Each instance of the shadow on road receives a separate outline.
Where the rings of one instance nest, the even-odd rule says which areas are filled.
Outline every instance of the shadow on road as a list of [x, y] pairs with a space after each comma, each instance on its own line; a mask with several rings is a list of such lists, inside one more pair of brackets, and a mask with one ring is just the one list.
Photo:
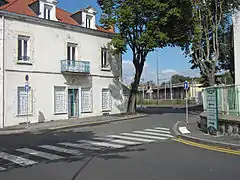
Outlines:
[[[172, 106], [174, 107], [166, 106], [161, 106], [157, 107], [158, 106], [154, 107], [140, 108], [136, 109], [140, 112], [148, 114], [157, 114], [174, 113], [186, 113], [186, 108], [184, 106], [180, 107]], [[203, 109], [202, 105], [196, 105], [192, 106], [189, 106], [189, 113], [196, 114], [200, 114], [203, 110]]]

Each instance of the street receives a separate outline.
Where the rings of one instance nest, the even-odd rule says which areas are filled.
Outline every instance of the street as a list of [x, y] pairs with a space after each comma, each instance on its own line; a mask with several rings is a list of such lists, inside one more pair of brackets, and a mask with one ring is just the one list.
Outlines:
[[28, 180], [56, 180], [118, 180], [152, 180], [156, 179], [181, 180], [196, 179], [194, 180], [211, 179], [236, 179], [239, 175], [240, 160], [238, 156], [208, 150], [190, 146], [173, 141], [174, 136], [172, 128], [176, 122], [185, 118], [184, 109], [160, 108], [148, 109], [149, 116], [148, 117], [123, 121], [95, 126], [80, 128], [75, 128], [34, 134], [30, 133], [18, 135], [0, 136], [0, 180], [17, 180], [21, 179]]

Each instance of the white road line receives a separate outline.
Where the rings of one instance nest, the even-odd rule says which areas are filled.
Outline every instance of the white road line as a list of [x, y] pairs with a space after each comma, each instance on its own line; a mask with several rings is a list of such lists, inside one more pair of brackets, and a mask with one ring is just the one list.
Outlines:
[[0, 166], [0, 171], [2, 171], [6, 170], [6, 168]]
[[161, 133], [171, 134], [171, 132], [170, 131], [166, 131], [153, 129], [144, 129], [144, 131], [154, 132]]
[[43, 145], [38, 147], [44, 148], [50, 150], [57, 151], [58, 152], [62, 152], [67, 154], [76, 155], [81, 155], [82, 153], [81, 152], [77, 150], [69, 149], [64, 148], [50, 145]]
[[85, 143], [83, 144], [75, 143], [66, 142], [62, 143], [58, 143], [58, 144], [71, 147], [84, 149], [91, 150], [100, 150], [103, 148], [98, 147], [94, 147], [91, 145]]
[[157, 127], [155, 127], [155, 129], [164, 130], [171, 130], [169, 128]]
[[152, 135], [159, 136], [170, 137], [170, 138], [174, 136], [167, 134], [153, 133], [154, 132], [141, 131], [132, 131], [135, 133], [143, 134]]
[[82, 142], [88, 143], [96, 146], [101, 146], [115, 148], [123, 148], [126, 146], [122, 145], [115, 144], [104, 142], [98, 142], [87, 140], [79, 140], [81, 141], [77, 141], [81, 143]]
[[168, 139], [166, 138], [161, 137], [146, 135], [139, 134], [129, 133], [121, 133], [121, 135], [132, 136], [145, 138], [150, 139], [164, 140]]
[[136, 138], [127, 136], [117, 135], [109, 135], [106, 137], [115, 138], [123, 139], [136, 141], [145, 142], [154, 142], [155, 140], [146, 139], [140, 138]]
[[143, 144], [139, 142], [129, 141], [119, 139], [107, 138], [93, 138], [97, 140], [102, 140], [111, 142], [121, 144], [134, 145], [138, 145]]
[[20, 165], [22, 166], [26, 166], [36, 164], [37, 162], [24, 158], [10, 154], [4, 152], [0, 152], [0, 158], [7, 160]]
[[50, 160], [57, 160], [62, 158], [64, 158], [58, 155], [53, 154], [40, 151], [34, 150], [35, 149], [26, 148], [22, 148], [20, 149], [16, 149], [17, 151], [29, 154], [35, 156], [44, 158]]
[[179, 131], [183, 134], [189, 134], [191, 132], [185, 127], [179, 127]]

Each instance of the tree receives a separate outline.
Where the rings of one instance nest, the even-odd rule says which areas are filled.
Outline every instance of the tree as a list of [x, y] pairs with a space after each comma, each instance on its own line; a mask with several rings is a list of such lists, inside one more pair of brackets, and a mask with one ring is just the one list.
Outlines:
[[129, 98], [127, 112], [135, 112], [136, 96], [141, 76], [147, 55], [156, 48], [162, 48], [168, 46], [184, 46], [189, 39], [190, 35], [190, 24], [192, 13], [192, 9], [191, 11], [192, 4], [191, 0], [182, 0], [178, 1], [174, 0], [97, 0], [103, 12], [101, 22], [105, 28], [109, 28], [114, 25], [116, 26], [119, 32], [115, 34], [110, 44], [114, 47], [114, 53], [125, 53], [128, 47], [129, 47], [132, 53], [132, 59], [135, 69], [135, 73], [134, 80], [131, 85], [131, 90]]
[[219, 34], [223, 29], [223, 22], [227, 20], [226, 14], [227, 15], [231, 14], [234, 10], [238, 8], [240, 4], [240, 2], [235, 0], [200, 0], [194, 1], [193, 10], [193, 17], [194, 25], [192, 39], [191, 43], [189, 45], [188, 52], [192, 58], [191, 63], [193, 64], [192, 68], [199, 68], [203, 77], [207, 78], [210, 87], [215, 84], [215, 75], [218, 70], [218, 64], [220, 56], [220, 50], [221, 48], [219, 38]]
[[186, 82], [184, 81], [189, 81], [192, 79], [190, 77], [186, 77], [182, 75], [180, 75], [176, 74], [171, 77], [172, 84], [181, 83]]
[[234, 59], [234, 45], [233, 28], [233, 24], [227, 25], [227, 28], [221, 33], [220, 40], [220, 51], [219, 64], [219, 68], [224, 70], [229, 71], [230, 75], [231, 75], [232, 81], [230, 82], [234, 83], [235, 81], [235, 76]]

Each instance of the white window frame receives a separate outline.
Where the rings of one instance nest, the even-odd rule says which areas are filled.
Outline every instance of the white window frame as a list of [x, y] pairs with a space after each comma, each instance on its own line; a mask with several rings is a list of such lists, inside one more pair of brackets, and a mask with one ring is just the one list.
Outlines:
[[91, 24], [92, 16], [88, 15], [86, 15], [86, 28], [91, 28]]
[[[112, 109], [112, 98], [110, 89], [106, 88], [103, 88], [102, 90], [102, 111], [104, 112], [113, 110]], [[103, 97], [103, 93], [104, 91], [108, 91], [108, 96], [109, 94], [108, 101], [108, 105], [107, 106], [109, 107], [104, 107], [103, 105], [104, 105], [103, 101], [104, 101]]]
[[[64, 86], [54, 86], [54, 114], [67, 114], [67, 98], [66, 87]], [[57, 101], [56, 92], [59, 91], [60, 91], [60, 88], [64, 93], [63, 97], [64, 99], [64, 108], [60, 111], [57, 110], [56, 105], [56, 99]]]
[[45, 3], [44, 8], [44, 19], [46, 19], [51, 20], [51, 16], [52, 6], [46, 5]]
[[[30, 38], [29, 36], [19, 35], [18, 36], [18, 55], [17, 53], [18, 59], [17, 57], [18, 61], [19, 62], [30, 62]], [[21, 44], [21, 48], [19, 47], [19, 43]], [[25, 42], [26, 44], [27, 47], [25, 47]]]
[[[19, 116], [23, 116], [32, 115], [33, 113], [33, 102], [32, 89], [33, 88], [29, 87], [29, 92], [27, 93], [24, 88], [23, 86], [19, 86], [18, 88], [17, 86], [17, 115]], [[21, 101], [20, 100], [20, 93], [24, 93], [25, 95], [23, 96], [26, 96], [25, 99], [27, 96], [28, 93], [28, 105], [24, 105], [27, 106], [28, 106], [28, 111], [27, 111], [27, 107], [23, 107], [26, 108], [24, 111], [23, 109], [21, 113], [20, 105]]]
[[[92, 111], [93, 107], [93, 99], [92, 92], [92, 88], [81, 88], [81, 113], [91, 113], [93, 110]], [[83, 94], [84, 91], [88, 91], [89, 93], [89, 97], [90, 95], [89, 100], [90, 105], [89, 109], [84, 109], [83, 98], [84, 97]]]
[[[101, 48], [101, 69], [104, 70], [108, 70], [109, 71], [110, 70], [109, 55], [109, 50], [106, 48]], [[105, 53], [107, 54], [104, 54]]]
[[[67, 60], [70, 60], [75, 61], [77, 56], [77, 44], [69, 43], [67, 43]], [[70, 49], [70, 58], [68, 58], [68, 46]], [[74, 55], [72, 54], [73, 50], [74, 47], [75, 50]]]

